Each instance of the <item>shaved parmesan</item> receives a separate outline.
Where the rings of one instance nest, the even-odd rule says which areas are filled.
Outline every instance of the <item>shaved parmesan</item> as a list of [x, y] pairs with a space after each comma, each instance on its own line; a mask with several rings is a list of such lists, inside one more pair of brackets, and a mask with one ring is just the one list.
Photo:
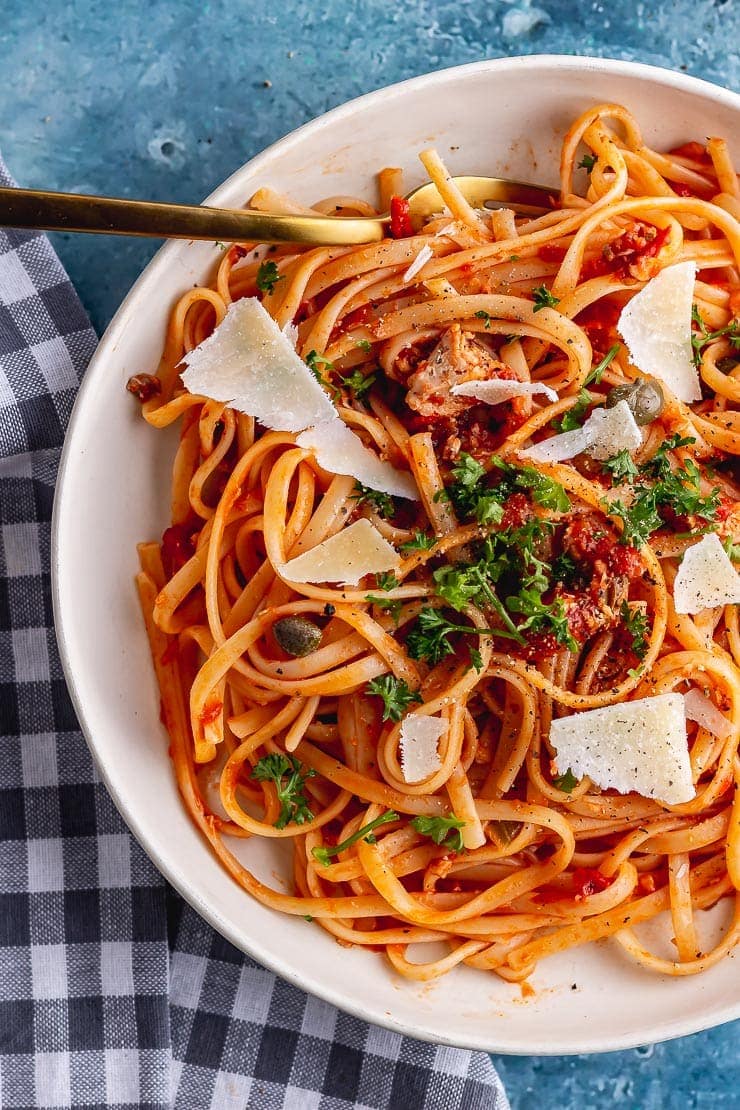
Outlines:
[[403, 275], [403, 282], [406, 283], [410, 282], [430, 259], [434, 257], [434, 253], [429, 245], [425, 244], [421, 249]]
[[592, 439], [588, 452], [594, 459], [603, 460], [612, 457], [622, 450], [634, 451], [642, 444], [642, 435], [627, 401], [623, 400], [610, 408], [602, 407], [595, 409], [583, 426]]
[[559, 462], [572, 458], [581, 453], [586, 452], [596, 459], [610, 458], [622, 450], [633, 451], [642, 444], [642, 434], [626, 401], [622, 400], [611, 408], [596, 408], [581, 427], [556, 435], [520, 452], [524, 456], [543, 462]]
[[694, 262], [683, 262], [664, 269], [630, 300], [621, 313], [618, 328], [628, 347], [632, 363], [641, 370], [664, 382], [679, 400], [689, 402], [702, 399], [699, 376], [692, 357], [691, 324], [696, 266]]
[[540, 382], [525, 382], [497, 378], [484, 381], [473, 380], [460, 383], [452, 386], [451, 391], [453, 395], [472, 397], [491, 405], [495, 405], [519, 396], [532, 396], [540, 394], [545, 395], [549, 401], [554, 402], [558, 400], [557, 392]]
[[697, 689], [693, 688], [684, 695], [684, 705], [686, 718], [695, 722], [720, 738], [726, 738], [732, 730], [731, 723], [714, 703]]
[[329, 398], [295, 350], [288, 338], [256, 298], [245, 298], [231, 305], [221, 323], [206, 340], [184, 357], [188, 369], [181, 376], [189, 392], [227, 403], [237, 410], [253, 416], [269, 429], [285, 431], [300, 431], [310, 426], [336, 417], [336, 411]]
[[385, 539], [370, 521], [363, 518], [276, 569], [282, 577], [290, 581], [308, 583], [334, 582], [349, 585], [356, 585], [364, 575], [395, 569], [399, 566], [400, 558], [396, 551]]
[[438, 741], [447, 730], [447, 722], [439, 718], [418, 713], [410, 713], [403, 720], [400, 731], [400, 752], [403, 777], [407, 783], [416, 783], [429, 777], [442, 767], [438, 751]]
[[361, 484], [390, 495], [419, 500], [419, 494], [412, 476], [396, 469], [389, 463], [381, 459], [369, 448], [365, 446], [357, 435], [339, 418], [313, 426], [302, 432], [297, 438], [297, 445], [314, 453], [320, 466], [335, 474], [354, 476]]
[[675, 692], [595, 709], [553, 720], [549, 737], [557, 753], [557, 765], [562, 774], [569, 768], [578, 777], [588, 776], [600, 788], [612, 788], [624, 794], [632, 791], [668, 804], [679, 804], [690, 800], [695, 796], [688, 750], [683, 697]]
[[740, 603], [740, 576], [735, 570], [717, 535], [711, 532], [685, 551], [674, 581], [674, 604], [676, 612], [682, 614], [695, 614], [705, 609], [730, 604]]
[[591, 437], [586, 433], [585, 426], [574, 429], [551, 437], [521, 451], [519, 455], [541, 462], [562, 462], [586, 451], [591, 444]]

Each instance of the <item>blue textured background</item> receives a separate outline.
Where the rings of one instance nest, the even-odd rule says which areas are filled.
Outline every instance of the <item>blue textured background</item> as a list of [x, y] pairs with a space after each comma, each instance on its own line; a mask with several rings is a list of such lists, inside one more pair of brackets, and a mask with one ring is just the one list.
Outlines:
[[[689, 0], [601, 3], [596, 0], [404, 0], [270, 0], [180, 0], [97, 2], [0, 0], [0, 145], [12, 172], [23, 185], [197, 202], [244, 161], [282, 135], [348, 98], [418, 73], [488, 57], [542, 52], [591, 54], [663, 64], [740, 90], [740, 0]], [[740, 1107], [740, 1023], [671, 1043], [597, 1057], [496, 1059], [515, 1110], [592, 1110], [613, 1105], [638, 1109]], [[158, 246], [146, 241], [58, 235], [55, 243], [98, 331], [102, 331], [128, 288]]]

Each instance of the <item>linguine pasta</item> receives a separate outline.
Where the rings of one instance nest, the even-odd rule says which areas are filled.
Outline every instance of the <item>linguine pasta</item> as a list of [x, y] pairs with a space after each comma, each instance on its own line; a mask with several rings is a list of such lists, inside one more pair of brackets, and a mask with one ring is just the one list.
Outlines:
[[[416, 233], [409, 223], [400, 170], [379, 173], [379, 211], [392, 209], [391, 235], [383, 242], [348, 248], [236, 245], [223, 252], [209, 285], [187, 290], [172, 310], [158, 376], [131, 379], [147, 421], [157, 429], [179, 421], [180, 439], [173, 465], [171, 523], [160, 542], [141, 543], [138, 583], [178, 785], [186, 808], [225, 868], [247, 893], [273, 909], [310, 918], [340, 942], [381, 950], [400, 975], [427, 981], [462, 963], [520, 982], [548, 955], [609, 936], [647, 970], [672, 975], [695, 974], [725, 957], [740, 935], [738, 908], [722, 939], [710, 950], [702, 938], [702, 911], [740, 891], [740, 632], [735, 604], [683, 615], [674, 606], [673, 584], [682, 553], [703, 534], [716, 533], [732, 559], [740, 536], [737, 457], [740, 451], [740, 191], [726, 145], [720, 138], [662, 153], [645, 146], [637, 121], [622, 106], [607, 104], [583, 112], [564, 137], [560, 196], [544, 216], [473, 210], [454, 187], [436, 151], [421, 158], [447, 207]], [[182, 388], [182, 359], [218, 327], [232, 302], [256, 295], [281, 328], [297, 326], [296, 349], [325, 385], [341, 417], [380, 457], [414, 476], [420, 501], [391, 498], [322, 469], [293, 433], [261, 427], [251, 416]], [[703, 399], [687, 404], [648, 378], [656, 416], [637, 407], [642, 443], [601, 462], [584, 453], [562, 462], [531, 461], [521, 451], [582, 423], [596, 409], [643, 381], [615, 327], [623, 306], [665, 266], [696, 262], [694, 346]], [[664, 693], [691, 691], [705, 709], [686, 725], [695, 797], [674, 805], [598, 786], [558, 765], [549, 726], [564, 715]], [[288, 581], [278, 568], [363, 517], [401, 554], [397, 570], [350, 585]], [[267, 886], [235, 857], [232, 838], [289, 838], [292, 848], [291, 894]], [[411, 713], [440, 721], [437, 760], [421, 781], [406, 781], [401, 732]], [[456, 381], [493, 379], [546, 385], [558, 398], [527, 390], [494, 405], [451, 390]], [[633, 927], [668, 910], [675, 951], [670, 960], [648, 951]], [[376, 213], [365, 200], [334, 196], [309, 210], [340, 215]], [[295, 203], [264, 189], [254, 206], [296, 212]]]

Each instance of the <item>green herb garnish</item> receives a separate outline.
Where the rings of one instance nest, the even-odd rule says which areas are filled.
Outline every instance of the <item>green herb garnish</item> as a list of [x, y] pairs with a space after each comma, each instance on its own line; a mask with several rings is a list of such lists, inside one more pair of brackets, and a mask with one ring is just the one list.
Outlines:
[[356, 501], [358, 508], [361, 504], [366, 503], [385, 519], [391, 519], [395, 514], [395, 505], [392, 497], [385, 493], [370, 488], [359, 482], [355, 482], [354, 491], [351, 497]]
[[366, 691], [369, 695], [380, 697], [383, 702], [382, 720], [399, 721], [411, 703], [422, 703], [422, 698], [418, 691], [411, 690], [405, 681], [397, 678], [391, 674], [386, 674], [367, 682]]
[[334, 846], [316, 847], [312, 849], [312, 854], [324, 867], [329, 865], [331, 857], [336, 856], [362, 840], [366, 840], [370, 843], [375, 843], [374, 830], [383, 825], [399, 819], [398, 814], [393, 811], [386, 812], [360, 828], [340, 843]]
[[422, 835], [431, 838], [434, 843], [460, 854], [464, 849], [462, 834], [461, 830], [465, 827], [465, 823], [454, 816], [448, 817], [433, 817], [421, 815], [414, 818], [411, 822], [412, 827]]
[[258, 268], [256, 278], [256, 287], [262, 292], [269, 294], [273, 292], [275, 286], [280, 280], [284, 280], [284, 275], [280, 275], [276, 263], [271, 260], [261, 262]]
[[543, 283], [532, 291], [535, 308], [532, 310], [535, 312], [547, 307], [555, 307], [560, 303], [560, 299], [554, 296]]
[[557, 789], [567, 794], [571, 794], [578, 784], [578, 780], [569, 768], [565, 773], [557, 778], [553, 782], [553, 786]]
[[253, 769], [250, 777], [260, 782], [273, 782], [281, 808], [275, 827], [283, 828], [289, 823], [302, 824], [313, 819], [313, 814], [310, 809], [308, 801], [304, 793], [305, 782], [317, 773], [312, 769], [303, 770], [297, 758], [287, 756], [281, 753], [270, 753], [260, 759]]
[[585, 387], [591, 384], [600, 384], [605, 370], [606, 370], [618, 353], [620, 348], [620, 344], [615, 344], [609, 350], [601, 361], [591, 370], [584, 383]]
[[632, 638], [632, 649], [639, 659], [643, 658], [647, 650], [648, 644], [648, 620], [646, 614], [639, 608], [631, 609], [626, 601], [622, 603], [620, 612], [628, 632]]
[[700, 366], [703, 352], [706, 345], [722, 337], [726, 338], [734, 350], [740, 351], [740, 319], [734, 319], [724, 327], [711, 332], [707, 329], [697, 307], [694, 303], [692, 307], [692, 322], [696, 324], [699, 330], [692, 332], [691, 340], [693, 351], [693, 359], [696, 366]]

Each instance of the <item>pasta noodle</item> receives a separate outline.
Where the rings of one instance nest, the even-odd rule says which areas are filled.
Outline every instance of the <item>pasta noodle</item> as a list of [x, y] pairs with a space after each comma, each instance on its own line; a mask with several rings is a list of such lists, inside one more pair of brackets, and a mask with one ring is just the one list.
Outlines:
[[[737, 559], [740, 434], [740, 191], [726, 142], [717, 138], [661, 153], [646, 147], [637, 121], [620, 105], [592, 107], [574, 122], [562, 143], [561, 197], [544, 216], [471, 208], [434, 150], [420, 156], [448, 208], [415, 231], [409, 221], [400, 169], [379, 172], [379, 201], [393, 213], [389, 239], [360, 247], [308, 248], [238, 244], [224, 250], [209, 285], [188, 290], [173, 309], [157, 376], [131, 379], [146, 420], [156, 428], [180, 421], [180, 444], [173, 463], [171, 521], [161, 541], [141, 544], [138, 584], [179, 789], [189, 813], [230, 875], [251, 895], [276, 911], [308, 917], [341, 942], [382, 950], [398, 975], [425, 982], [463, 963], [520, 982], [548, 955], [608, 936], [648, 971], [671, 975], [695, 974], [724, 957], [740, 937], [740, 633], [734, 604], [689, 615], [676, 611], [673, 593], [678, 561], [695, 536], [714, 531]], [[421, 497], [418, 504], [357, 487], [352, 477], [328, 474], [290, 432], [262, 428], [252, 416], [185, 390], [179, 377], [184, 357], [219, 326], [233, 301], [256, 295], [281, 328], [296, 325], [296, 348], [336, 399], [338, 415], [382, 458], [413, 475]], [[658, 415], [641, 421], [642, 445], [601, 463], [583, 453], [564, 462], [533, 462], [521, 454], [528, 444], [581, 425], [587, 412], [622, 395], [642, 381], [615, 329], [620, 310], [663, 267], [696, 261], [694, 345], [703, 399], [687, 405], [662, 385]], [[725, 720], [719, 736], [704, 722], [686, 722], [695, 798], [674, 805], [601, 787], [556, 765], [549, 726], [565, 714], [695, 688]], [[363, 516], [402, 554], [397, 571], [352, 585], [288, 582], [280, 568]], [[292, 841], [292, 894], [268, 887], [239, 862], [229, 841], [257, 836]], [[409, 712], [443, 722], [436, 761], [421, 781], [406, 781], [401, 728]], [[492, 406], [451, 391], [464, 376], [544, 383], [559, 399], [524, 393]], [[338, 196], [309, 209], [263, 189], [253, 203], [270, 210], [375, 214], [367, 200]], [[676, 950], [671, 960], [650, 952], [632, 928], [663, 913]], [[711, 949], [702, 938], [702, 911], [725, 898], [738, 902], [723, 938]]]

